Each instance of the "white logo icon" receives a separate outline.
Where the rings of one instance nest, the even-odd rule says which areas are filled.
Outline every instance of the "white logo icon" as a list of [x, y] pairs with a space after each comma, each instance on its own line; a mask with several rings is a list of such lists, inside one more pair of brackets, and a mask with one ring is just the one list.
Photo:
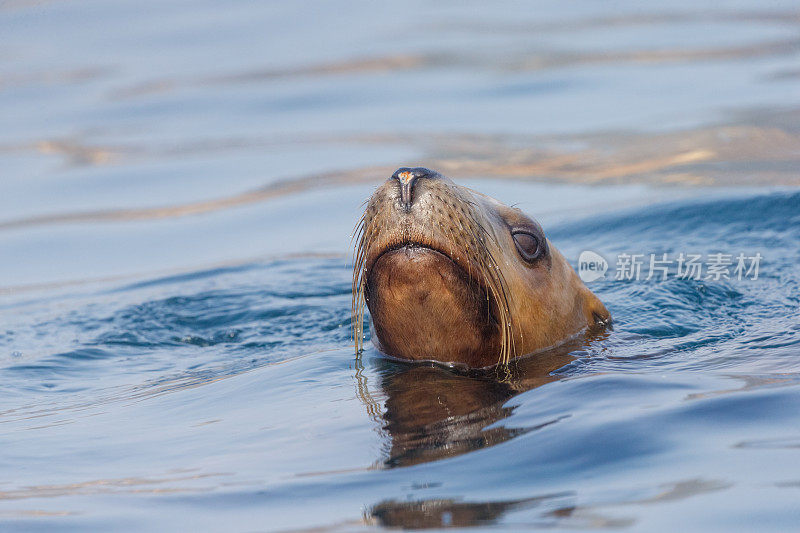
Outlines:
[[603, 278], [608, 268], [608, 263], [603, 257], [596, 253], [588, 250], [581, 252], [578, 261], [578, 273], [580, 278], [585, 282], [591, 282]]

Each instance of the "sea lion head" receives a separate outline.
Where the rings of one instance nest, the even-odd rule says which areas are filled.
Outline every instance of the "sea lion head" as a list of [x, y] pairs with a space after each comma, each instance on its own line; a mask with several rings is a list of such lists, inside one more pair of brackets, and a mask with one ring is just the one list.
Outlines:
[[396, 358], [459, 364], [477, 368], [491, 366], [559, 344], [594, 325], [610, 323], [610, 315], [600, 300], [589, 291], [560, 252], [548, 241], [541, 226], [518, 209], [507, 206], [487, 196], [458, 185], [438, 173], [424, 168], [400, 168], [371, 195], [358, 228], [353, 287], [353, 327], [357, 350], [361, 349], [364, 304], [369, 308], [374, 330], [373, 339], [381, 351]]

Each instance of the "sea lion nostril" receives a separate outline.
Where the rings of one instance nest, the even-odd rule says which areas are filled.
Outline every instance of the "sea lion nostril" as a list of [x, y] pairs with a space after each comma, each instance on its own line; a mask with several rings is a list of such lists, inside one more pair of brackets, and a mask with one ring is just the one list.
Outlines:
[[399, 182], [401, 197], [401, 202], [403, 207], [407, 212], [410, 208], [413, 201], [413, 190], [415, 185], [419, 179], [437, 177], [436, 173], [426, 168], [420, 167], [413, 168], [403, 167], [394, 172], [390, 179], [395, 179]]
[[407, 211], [411, 208], [411, 204], [414, 200], [414, 193], [413, 195], [414, 185], [418, 179], [425, 176], [426, 172], [420, 172], [420, 170], [426, 170], [428, 169], [410, 168], [404, 167], [396, 170], [390, 179], [396, 179], [400, 186], [400, 202], [405, 210]]
[[394, 172], [390, 179], [397, 179], [402, 182], [404, 180], [414, 178], [412, 179], [423, 178], [434, 178], [439, 177], [439, 174], [429, 169], [422, 167], [401, 167]]

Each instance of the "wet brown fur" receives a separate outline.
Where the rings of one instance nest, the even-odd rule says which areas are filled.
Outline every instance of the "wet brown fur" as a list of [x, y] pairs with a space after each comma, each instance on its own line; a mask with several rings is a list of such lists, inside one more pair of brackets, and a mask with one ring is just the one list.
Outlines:
[[355, 267], [353, 283], [353, 327], [357, 350], [362, 349], [364, 305], [369, 308], [378, 347], [387, 354], [404, 359], [460, 363], [473, 367], [507, 364], [511, 359], [557, 345], [598, 323], [608, 323], [611, 317], [603, 304], [580, 280], [574, 270], [556, 248], [546, 240], [546, 253], [532, 263], [526, 262], [517, 251], [511, 232], [516, 227], [542, 228], [520, 211], [437, 175], [416, 182], [411, 207], [405, 209], [400, 200], [399, 181], [390, 179], [378, 188], [369, 200], [356, 232]]

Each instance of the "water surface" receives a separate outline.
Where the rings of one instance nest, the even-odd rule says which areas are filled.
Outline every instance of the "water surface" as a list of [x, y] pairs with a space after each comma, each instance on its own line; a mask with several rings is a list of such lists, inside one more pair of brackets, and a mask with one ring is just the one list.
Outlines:
[[[631, 529], [654, 531], [791, 530], [800, 521], [800, 313], [799, 70], [800, 7], [796, 2], [670, 3], [528, 3], [294, 4], [242, 2], [12, 2], [0, 4], [0, 357], [0, 522], [5, 530], [333, 530], [458, 527]], [[357, 360], [350, 337], [350, 236], [364, 198], [399, 165], [426, 165], [538, 217], [553, 243], [575, 264], [581, 251], [594, 250], [613, 262], [619, 254], [762, 254], [758, 279], [614, 279], [613, 269], [591, 285], [615, 317], [614, 330], [517, 362], [512, 380], [388, 361], [370, 347]]]

